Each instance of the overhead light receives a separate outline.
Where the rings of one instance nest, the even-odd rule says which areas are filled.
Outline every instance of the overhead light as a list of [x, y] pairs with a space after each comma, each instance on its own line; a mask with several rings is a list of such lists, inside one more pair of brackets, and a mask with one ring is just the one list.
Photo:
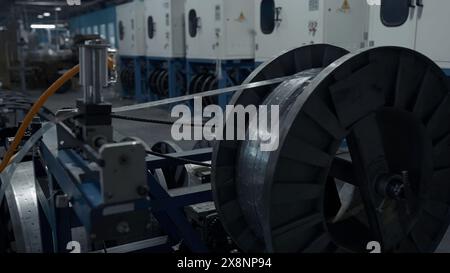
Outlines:
[[51, 15], [51, 13], [50, 12], [46, 12], [42, 14], [46, 17], [50, 17]]
[[33, 29], [55, 29], [56, 27], [56, 25], [52, 24], [32, 24], [30, 27]]
[[6, 30], [6, 27], [4, 26], [0, 26], [0, 31], [2, 31]]
[[56, 7], [55, 10], [56, 11], [58, 12], [62, 10], [62, 8], [60, 7]]
[[44, 17], [44, 16], [40, 14], [38, 15], [37, 16], [38, 19], [43, 19]]

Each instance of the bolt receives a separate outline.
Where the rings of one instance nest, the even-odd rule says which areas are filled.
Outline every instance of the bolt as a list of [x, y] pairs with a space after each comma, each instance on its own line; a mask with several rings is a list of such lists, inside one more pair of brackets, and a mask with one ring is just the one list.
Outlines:
[[380, 177], [377, 182], [376, 186], [379, 194], [384, 197], [388, 197], [392, 199], [396, 199], [398, 200], [402, 198], [404, 193], [404, 186], [403, 181], [401, 176], [397, 175], [391, 175], [387, 174]]
[[121, 234], [125, 234], [130, 232], [130, 227], [128, 223], [129, 222], [122, 222], [118, 223], [116, 227], [116, 231]]
[[148, 186], [139, 186], [137, 189], [137, 194], [138, 192], [139, 196], [147, 196], [149, 192], [149, 190]]
[[109, 192], [106, 194], [107, 199], [109, 199], [109, 200], [113, 198], [113, 194]]
[[57, 195], [55, 198], [55, 204], [56, 208], [65, 208], [69, 207], [70, 199], [68, 195], [66, 194], [62, 194], [64, 195]]
[[119, 164], [122, 165], [126, 165], [128, 162], [128, 157], [126, 155], [123, 155], [119, 156]]

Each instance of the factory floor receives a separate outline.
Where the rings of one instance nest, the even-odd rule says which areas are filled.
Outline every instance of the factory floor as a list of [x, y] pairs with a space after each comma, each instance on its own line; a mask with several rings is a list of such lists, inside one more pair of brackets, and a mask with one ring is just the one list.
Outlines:
[[[168, 125], [163, 125], [143, 123], [120, 120], [114, 120], [114, 127], [121, 135], [128, 136], [135, 136], [145, 141], [150, 146], [160, 141], [167, 140], [171, 140], [171, 127]], [[81, 91], [72, 91], [74, 90], [62, 94], [58, 93], [51, 97], [46, 104], [47, 107], [54, 112], [61, 108], [68, 107], [73, 108], [75, 105], [76, 99], [81, 98], [83, 95]], [[170, 111], [162, 108], [152, 108], [126, 113], [124, 115], [143, 118], [150, 118], [164, 120], [174, 120], [170, 116]], [[113, 107], [117, 107], [134, 104], [132, 100], [121, 99], [118, 95], [118, 91], [112, 90], [104, 94], [105, 101], [112, 103]], [[449, 229], [436, 252], [439, 253], [450, 253], [450, 229]], [[195, 142], [190, 141], [176, 142], [182, 149], [187, 150], [192, 149]], [[33, 98], [37, 98], [41, 95], [41, 91], [27, 91], [26, 94]]]

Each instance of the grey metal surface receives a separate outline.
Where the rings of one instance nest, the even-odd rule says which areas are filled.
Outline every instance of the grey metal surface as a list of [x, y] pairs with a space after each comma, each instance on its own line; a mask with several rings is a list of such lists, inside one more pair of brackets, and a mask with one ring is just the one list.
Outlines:
[[94, 251], [90, 253], [127, 253], [134, 252], [147, 249], [153, 247], [159, 246], [167, 243], [168, 241], [168, 236], [162, 236], [154, 238], [153, 238], [146, 240], [141, 241], [127, 244], [119, 246], [106, 249], [106, 251], [104, 250]]
[[35, 183], [33, 163], [32, 162], [20, 163], [17, 170], [12, 177], [11, 184], [5, 191], [5, 197], [7, 201], [11, 219], [11, 223], [14, 231], [16, 251], [19, 253], [42, 253], [42, 240], [40, 230], [39, 214]]
[[142, 198], [143, 194], [139, 193], [139, 188], [144, 189], [147, 185], [147, 172], [145, 157], [146, 159], [146, 154], [144, 146], [141, 142], [134, 141], [120, 143], [106, 144], [99, 150], [100, 154], [105, 163], [100, 172], [101, 189], [103, 200], [106, 204], [123, 202], [136, 199]]
[[97, 104], [103, 102], [102, 96], [103, 90], [108, 86], [108, 52], [107, 50], [108, 46], [99, 41], [89, 41], [88, 44], [81, 46], [79, 50], [80, 54], [80, 83], [84, 91], [84, 103], [89, 104]]
[[175, 197], [184, 195], [191, 194], [199, 192], [207, 191], [211, 190], [211, 184], [204, 184], [200, 185], [180, 188], [169, 190], [168, 192], [171, 197]]

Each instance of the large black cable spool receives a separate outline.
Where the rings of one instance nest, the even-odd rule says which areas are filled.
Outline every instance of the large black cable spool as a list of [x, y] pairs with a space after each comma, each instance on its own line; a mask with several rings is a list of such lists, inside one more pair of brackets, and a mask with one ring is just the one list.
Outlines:
[[167, 98], [169, 95], [169, 75], [168, 71], [164, 69], [160, 74], [157, 80], [157, 86], [158, 94], [159, 94], [161, 98]]
[[155, 95], [159, 96], [158, 85], [158, 80], [160, 73], [162, 73], [163, 70], [158, 68], [159, 69], [156, 69], [151, 73], [149, 77], [148, 82], [150, 89], [151, 92]]
[[199, 79], [203, 77], [204, 75], [204, 73], [198, 73], [200, 74], [195, 74], [192, 78], [189, 84], [188, 89], [186, 94], [194, 94], [196, 90], [195, 89], [195, 88], [198, 84]]
[[[212, 186], [216, 207], [226, 230], [241, 249], [248, 252], [364, 252], [369, 241], [379, 241], [384, 252], [434, 252], [449, 225], [450, 183], [450, 144], [450, 111], [449, 86], [443, 73], [437, 65], [423, 55], [408, 49], [392, 47], [375, 48], [344, 56], [345, 50], [326, 45], [312, 45], [287, 52], [261, 66], [247, 79], [246, 83], [301, 73], [309, 80], [285, 82], [275, 88], [266, 87], [238, 92], [231, 101], [237, 105], [279, 104], [280, 110], [280, 148], [272, 152], [261, 152], [257, 141], [216, 141], [213, 158]], [[340, 199], [335, 187], [338, 180], [354, 185], [359, 195], [352, 208], [357, 210], [350, 211], [338, 221], [333, 220], [340, 207]], [[347, 140], [352, 161], [336, 155], [343, 139]]]
[[[206, 78], [203, 82], [201, 89], [201, 92], [203, 92], [217, 89], [218, 84], [217, 86], [218, 81], [217, 80], [217, 76], [214, 74], [208, 74]], [[204, 99], [203, 97], [203, 102], [204, 106], [212, 105], [216, 105], [218, 104], [218, 100], [217, 97], [205, 97]], [[214, 86], [214, 82], [216, 85], [216, 86]]]

